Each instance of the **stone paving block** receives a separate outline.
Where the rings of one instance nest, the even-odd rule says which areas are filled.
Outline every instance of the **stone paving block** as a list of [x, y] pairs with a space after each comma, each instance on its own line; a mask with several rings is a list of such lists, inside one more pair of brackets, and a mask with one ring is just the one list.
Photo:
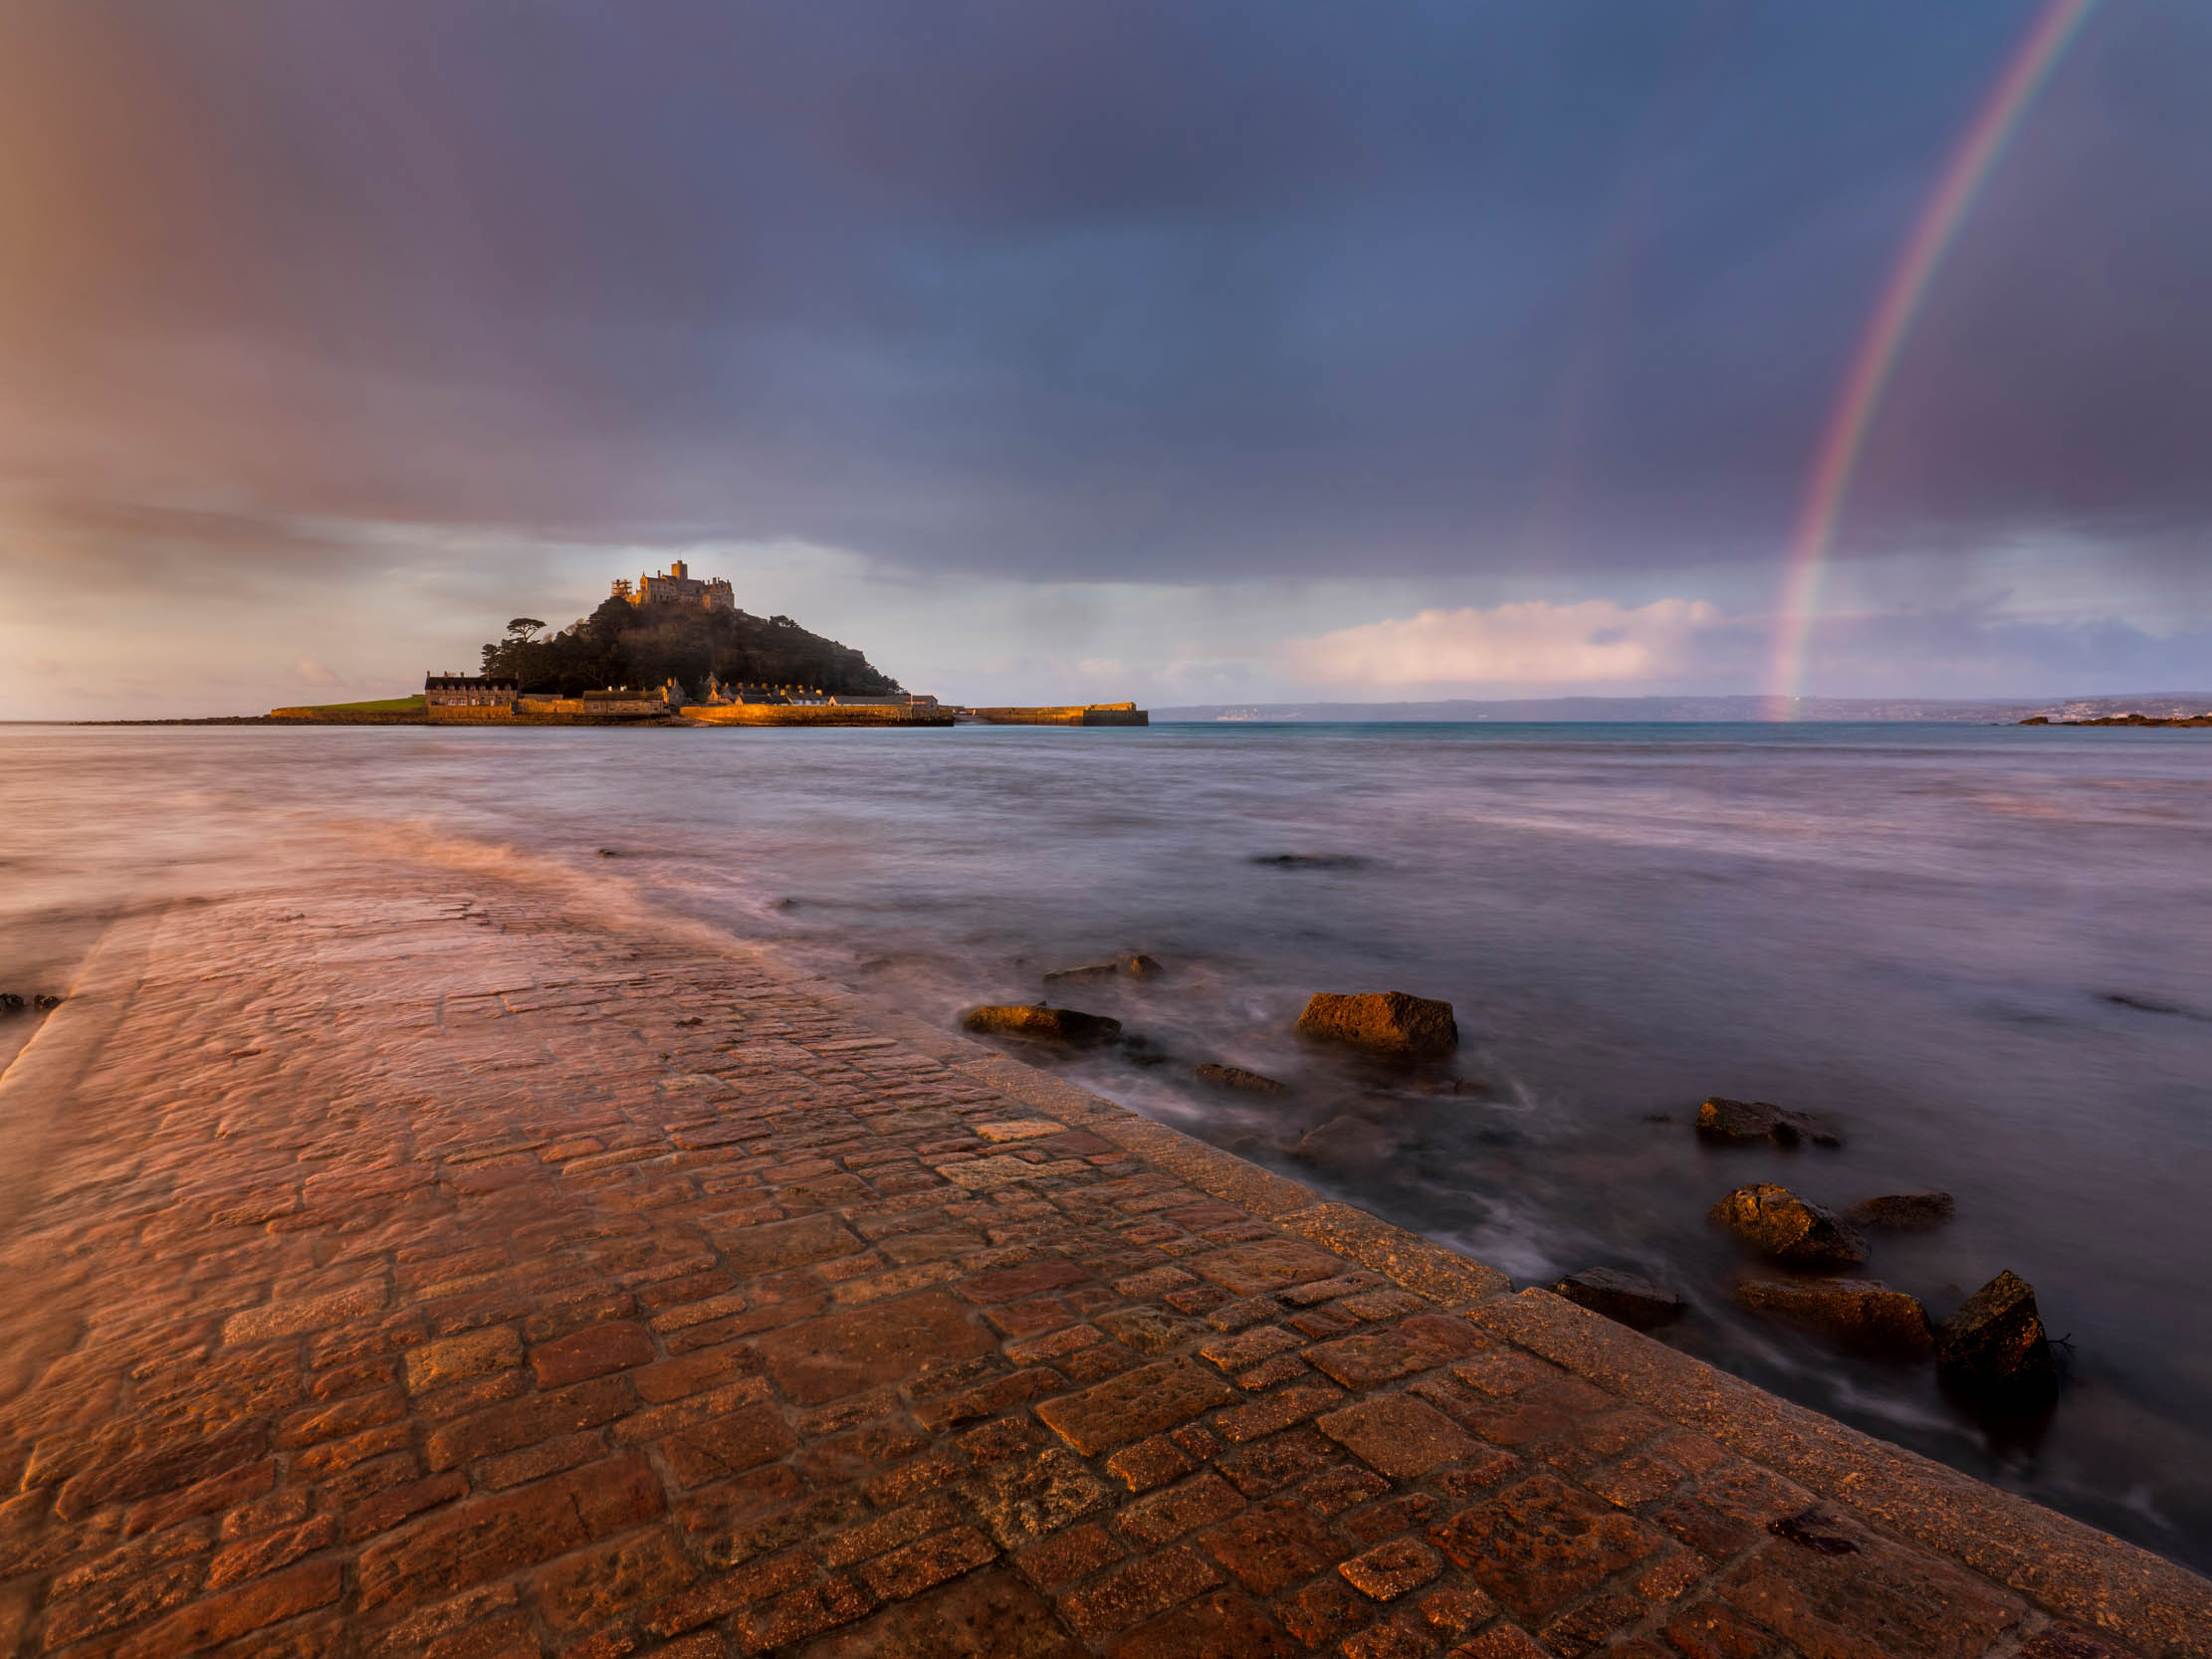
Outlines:
[[1344, 1578], [1365, 1594], [1378, 1601], [1392, 1600], [1435, 1579], [1443, 1564], [1436, 1553], [1411, 1538], [1400, 1538], [1378, 1545], [1337, 1565]]
[[1297, 1240], [1279, 1237], [1265, 1241], [1238, 1245], [1193, 1257], [1185, 1264], [1193, 1272], [1237, 1296], [1246, 1296], [1288, 1285], [1331, 1276], [1343, 1266], [1340, 1259]]
[[1295, 1500], [1277, 1500], [1258, 1505], [1200, 1534], [1198, 1543], [1254, 1593], [1270, 1595], [1327, 1567], [1345, 1553], [1321, 1522]]
[[1472, 1455], [1484, 1449], [1448, 1418], [1419, 1398], [1402, 1394], [1371, 1397], [1316, 1419], [1316, 1426], [1383, 1474], [1397, 1479], [1424, 1475], [1440, 1464]]
[[523, 1344], [514, 1329], [502, 1326], [441, 1340], [408, 1350], [402, 1357], [407, 1391], [417, 1394], [521, 1363]]
[[1417, 1315], [1392, 1326], [1351, 1335], [1307, 1348], [1304, 1355], [1310, 1363], [1346, 1387], [1369, 1388], [1463, 1357], [1483, 1348], [1489, 1340], [1464, 1321], [1437, 1315]]
[[1036, 1413], [1079, 1453], [1091, 1457], [1170, 1428], [1235, 1396], [1232, 1388], [1189, 1359], [1168, 1359], [1145, 1365], [1079, 1392], [1041, 1403]]
[[642, 1326], [630, 1321], [613, 1321], [589, 1326], [532, 1347], [529, 1359], [541, 1389], [554, 1389], [615, 1371], [650, 1364], [655, 1356], [651, 1338]]

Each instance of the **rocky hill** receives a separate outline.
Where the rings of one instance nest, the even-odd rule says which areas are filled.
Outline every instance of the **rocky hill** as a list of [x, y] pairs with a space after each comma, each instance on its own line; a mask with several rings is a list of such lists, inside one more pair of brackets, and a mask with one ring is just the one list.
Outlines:
[[807, 631], [787, 616], [758, 617], [742, 610], [715, 612], [671, 605], [636, 605], [612, 596], [588, 616], [549, 636], [534, 618], [517, 618], [504, 638], [482, 647], [484, 673], [517, 679], [523, 690], [574, 694], [609, 686], [656, 686], [673, 677], [692, 695], [699, 695], [710, 674], [724, 682], [805, 686], [848, 695], [890, 694], [902, 689], [896, 681], [876, 670], [860, 651]]

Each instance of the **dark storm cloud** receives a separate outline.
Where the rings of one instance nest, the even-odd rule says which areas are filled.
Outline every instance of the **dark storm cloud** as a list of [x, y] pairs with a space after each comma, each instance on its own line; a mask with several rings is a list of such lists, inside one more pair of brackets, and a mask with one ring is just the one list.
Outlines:
[[[360, 518], [637, 539], [796, 536], [931, 566], [1182, 576], [1301, 570], [1571, 572], [1776, 556], [1838, 380], [1930, 183], [2038, 7], [1991, 4], [1438, 6], [580, 3], [233, 1], [220, 7], [23, 0], [0, 20], [0, 467], [51, 497], [194, 502], [271, 520]], [[2180, 2], [2098, 12], [1969, 223], [1914, 334], [1853, 499], [1845, 548], [2063, 525], [2192, 557], [2212, 481], [2199, 410], [2212, 389], [2212, 335], [2194, 314], [2210, 278], [2212, 17]], [[310, 535], [303, 558], [351, 556]]]

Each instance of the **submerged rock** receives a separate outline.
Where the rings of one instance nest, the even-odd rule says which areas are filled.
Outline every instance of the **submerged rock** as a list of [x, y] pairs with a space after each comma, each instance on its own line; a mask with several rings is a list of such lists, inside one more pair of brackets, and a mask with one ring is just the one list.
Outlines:
[[1039, 1005], [985, 1005], [972, 1009], [963, 1017], [963, 1028], [972, 1032], [1065, 1043], [1099, 1042], [1119, 1035], [1121, 1023], [1109, 1017]]
[[1833, 1127], [1810, 1115], [1790, 1112], [1766, 1102], [1745, 1102], [1715, 1097], [1702, 1102], [1695, 1126], [1700, 1136], [1708, 1140], [1736, 1143], [1767, 1140], [1784, 1146], [1795, 1146], [1803, 1139], [1825, 1147], [1840, 1147], [1844, 1139]]
[[1656, 1329], [1679, 1319], [1686, 1308], [1679, 1294], [1641, 1277], [1601, 1266], [1568, 1276], [1553, 1287], [1556, 1294], [1593, 1312], [1638, 1330]]
[[1351, 994], [1315, 993], [1295, 1025], [1298, 1035], [1342, 1043], [1380, 1053], [1433, 1056], [1450, 1053], [1457, 1047], [1457, 1032], [1451, 1004], [1395, 991]]
[[1911, 1191], [1871, 1197], [1849, 1207], [1841, 1213], [1846, 1220], [1859, 1227], [1899, 1231], [1929, 1230], [1947, 1224], [1955, 1216], [1955, 1200], [1949, 1192], [1931, 1189]]
[[2032, 1286], [2007, 1269], [1983, 1287], [1939, 1326], [1934, 1338], [1938, 1364], [1948, 1380], [1983, 1389], [2051, 1380], [2055, 1371], [2054, 1359]]
[[1255, 855], [1248, 861], [1256, 865], [1295, 868], [1340, 869], [1358, 869], [1366, 867], [1368, 860], [1357, 855], [1345, 854], [1313, 854], [1278, 853], [1263, 855]]
[[59, 1006], [64, 999], [61, 995], [42, 993], [35, 996], [33, 1000], [35, 1008], [40, 1011], [49, 1011]]
[[1863, 1236], [1825, 1208], [1797, 1197], [1785, 1187], [1772, 1183], [1756, 1183], [1733, 1190], [1710, 1209], [1708, 1218], [1725, 1225], [1772, 1260], [1802, 1267], [1854, 1266], [1866, 1262], [1870, 1250]]
[[1396, 1138], [1375, 1123], [1344, 1113], [1307, 1132], [1289, 1149], [1291, 1155], [1309, 1163], [1343, 1169], [1369, 1169], [1388, 1159], [1399, 1148]]
[[1853, 1351], [1896, 1358], [1923, 1359], [1933, 1350], [1933, 1335], [1926, 1312], [1917, 1299], [1874, 1280], [1835, 1279], [1804, 1281], [1753, 1281], [1738, 1286], [1735, 1298], [1745, 1307], [1819, 1332]]
[[1162, 965], [1147, 954], [1137, 953], [1116, 958], [1112, 961], [1047, 972], [1042, 976], [1046, 984], [1110, 979], [1123, 976], [1141, 979], [1157, 977], [1164, 972]]
[[1293, 1093], [1290, 1087], [1278, 1081], [1238, 1067], [1213, 1063], [1205, 1063], [1195, 1067], [1194, 1076], [1198, 1081], [1219, 1089], [1267, 1096], [1286, 1097]]

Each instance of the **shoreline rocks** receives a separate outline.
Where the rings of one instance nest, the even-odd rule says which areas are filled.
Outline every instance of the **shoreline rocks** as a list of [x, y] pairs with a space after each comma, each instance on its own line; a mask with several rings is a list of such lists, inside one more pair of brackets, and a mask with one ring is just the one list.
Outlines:
[[1847, 1279], [1803, 1281], [1751, 1281], [1737, 1286], [1736, 1299], [1745, 1308], [1819, 1332], [1853, 1351], [1901, 1359], [1925, 1359], [1934, 1349], [1934, 1332], [1925, 1310], [1916, 1298], [1876, 1281]]
[[1857, 1227], [1892, 1231], [1926, 1231], [1941, 1227], [1951, 1221], [1955, 1214], [1955, 1200], [1950, 1192], [1930, 1189], [1875, 1196], [1851, 1205], [1841, 1212], [1846, 1221]]
[[1278, 1081], [1238, 1067], [1216, 1063], [1203, 1063], [1196, 1067], [1193, 1074], [1196, 1080], [1217, 1089], [1274, 1097], [1288, 1097], [1294, 1093], [1289, 1086]]
[[1979, 1391], [2054, 1383], [2057, 1367], [2032, 1286], [2007, 1269], [1985, 1285], [1935, 1330], [1935, 1351], [1939, 1369], [1947, 1380]]
[[1295, 1024], [1299, 1036], [1345, 1044], [1372, 1052], [1434, 1058], [1455, 1051], [1458, 1034], [1450, 1003], [1423, 998], [1400, 991], [1347, 994], [1314, 993]]
[[1642, 1332], [1672, 1324], [1684, 1314], [1686, 1306], [1678, 1293], [1633, 1274], [1600, 1266], [1572, 1274], [1552, 1286], [1554, 1293], [1592, 1312]]
[[1822, 1147], [1836, 1148], [1844, 1144], [1841, 1134], [1822, 1120], [1806, 1114], [1790, 1112], [1766, 1102], [1744, 1102], [1713, 1096], [1701, 1104], [1695, 1126], [1701, 1139], [1734, 1144], [1764, 1140], [1792, 1148], [1805, 1139]]
[[1124, 976], [1139, 979], [1160, 977], [1166, 971], [1158, 961], [1147, 954], [1136, 953], [1118, 957], [1111, 961], [1046, 972], [1042, 981], [1048, 985], [1060, 983], [1106, 980]]
[[1071, 1044], [1098, 1043], [1120, 1035], [1122, 1027], [1117, 1019], [1073, 1010], [1026, 1004], [985, 1005], [969, 1010], [961, 1024], [969, 1032]]
[[1868, 1260], [1869, 1248], [1864, 1236], [1825, 1208], [1797, 1197], [1785, 1187], [1772, 1183], [1755, 1183], [1732, 1191], [1710, 1208], [1708, 1218], [1724, 1225], [1772, 1260], [1795, 1266], [1818, 1268], [1858, 1266]]

